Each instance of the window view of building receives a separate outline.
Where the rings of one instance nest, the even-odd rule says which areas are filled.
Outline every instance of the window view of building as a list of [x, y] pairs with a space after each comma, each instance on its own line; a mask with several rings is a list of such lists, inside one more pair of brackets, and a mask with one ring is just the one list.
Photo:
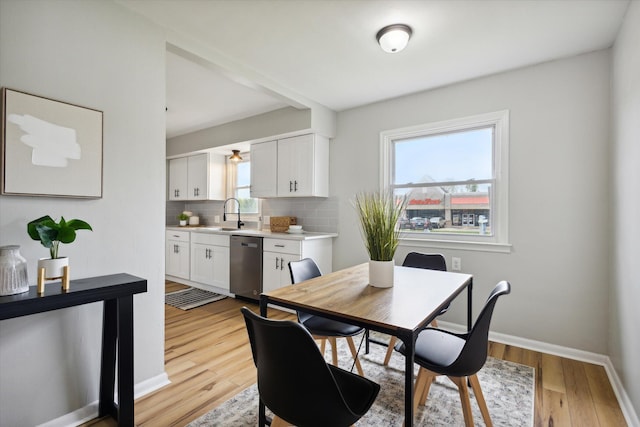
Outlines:
[[243, 153], [243, 159], [237, 162], [231, 162], [232, 165], [235, 165], [235, 172], [231, 174], [230, 178], [234, 181], [232, 185], [234, 197], [238, 199], [240, 203], [240, 209], [243, 214], [259, 214], [259, 204], [257, 199], [250, 197], [250, 162], [248, 153]]
[[501, 159], [507, 158], [507, 111], [384, 132], [381, 136], [385, 158], [383, 162], [383, 179], [386, 188], [399, 196], [407, 196], [408, 202], [406, 209], [398, 224], [399, 228], [408, 235], [416, 237], [421, 236], [446, 235], [455, 240], [471, 238], [488, 239], [497, 242], [503, 241], [495, 236], [501, 229], [506, 236], [506, 223], [507, 171]]

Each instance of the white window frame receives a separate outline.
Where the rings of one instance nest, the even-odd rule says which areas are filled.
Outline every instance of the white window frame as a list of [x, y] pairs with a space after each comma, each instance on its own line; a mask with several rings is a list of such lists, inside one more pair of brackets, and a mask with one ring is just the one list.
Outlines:
[[393, 141], [404, 139], [469, 130], [482, 127], [494, 126], [493, 161], [493, 175], [496, 181], [492, 186], [493, 197], [491, 198], [492, 236], [424, 233], [401, 233], [400, 246], [425, 247], [447, 249], [455, 249], [472, 250], [507, 253], [511, 251], [511, 245], [509, 241], [508, 201], [509, 169], [509, 110], [504, 110], [495, 112], [395, 129], [380, 132], [380, 172], [380, 188], [384, 191], [388, 190], [392, 180], [394, 155], [393, 154]]
[[[227, 198], [236, 198], [237, 176], [237, 163], [250, 162], [250, 152], [240, 153], [242, 160], [235, 162], [237, 161], [230, 160], [230, 156], [226, 157], [227, 168], [226, 166], [227, 174], [227, 188], [226, 190]], [[257, 203], [258, 213], [246, 213], [242, 212], [241, 216], [243, 220], [251, 221], [255, 222], [260, 220], [262, 209], [262, 200], [257, 198]]]

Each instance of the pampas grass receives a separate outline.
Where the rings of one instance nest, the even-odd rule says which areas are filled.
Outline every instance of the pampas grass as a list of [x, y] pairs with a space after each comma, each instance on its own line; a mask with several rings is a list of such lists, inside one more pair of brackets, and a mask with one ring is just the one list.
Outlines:
[[389, 192], [361, 192], [356, 195], [354, 204], [358, 213], [363, 239], [371, 260], [376, 261], [392, 261], [399, 242], [399, 231], [397, 224], [399, 218], [406, 207], [408, 200], [407, 196], [395, 196]]

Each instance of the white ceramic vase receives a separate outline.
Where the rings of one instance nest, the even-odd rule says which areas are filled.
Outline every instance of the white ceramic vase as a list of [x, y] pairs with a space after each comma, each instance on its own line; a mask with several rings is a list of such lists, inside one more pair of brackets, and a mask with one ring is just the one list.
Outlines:
[[382, 288], [388, 288], [393, 286], [394, 282], [394, 261], [379, 261], [369, 260], [369, 284], [372, 286]]
[[27, 271], [27, 263], [26, 258], [22, 257], [19, 251], [20, 246], [16, 245], [0, 246], [0, 296], [17, 294], [28, 291], [29, 287]]
[[45, 268], [45, 272], [44, 277], [47, 280], [59, 278], [63, 276], [64, 271], [64, 267], [69, 265], [69, 261], [68, 257], [62, 257], [53, 259], [49, 258], [42, 258], [38, 260], [38, 271], [43, 267]]

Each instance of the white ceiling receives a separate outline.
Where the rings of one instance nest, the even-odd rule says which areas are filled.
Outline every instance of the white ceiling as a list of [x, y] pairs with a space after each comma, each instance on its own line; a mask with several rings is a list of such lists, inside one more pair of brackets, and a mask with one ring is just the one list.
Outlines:
[[[280, 88], [289, 95], [294, 94], [337, 111], [520, 67], [609, 47], [613, 44], [629, 2], [623, 0], [272, 0], [117, 0], [122, 4], [144, 15], [186, 39], [194, 40], [234, 64], [239, 76], [260, 76], [263, 89], [273, 83], [266, 91], [235, 82], [219, 74], [215, 64], [209, 67], [191, 63], [172, 53], [168, 54], [167, 104], [168, 108], [167, 133], [171, 136], [283, 107], [283, 98], [272, 94]], [[377, 44], [374, 36], [381, 27], [394, 23], [405, 23], [412, 27], [413, 35], [406, 50], [396, 54], [384, 53]]]

